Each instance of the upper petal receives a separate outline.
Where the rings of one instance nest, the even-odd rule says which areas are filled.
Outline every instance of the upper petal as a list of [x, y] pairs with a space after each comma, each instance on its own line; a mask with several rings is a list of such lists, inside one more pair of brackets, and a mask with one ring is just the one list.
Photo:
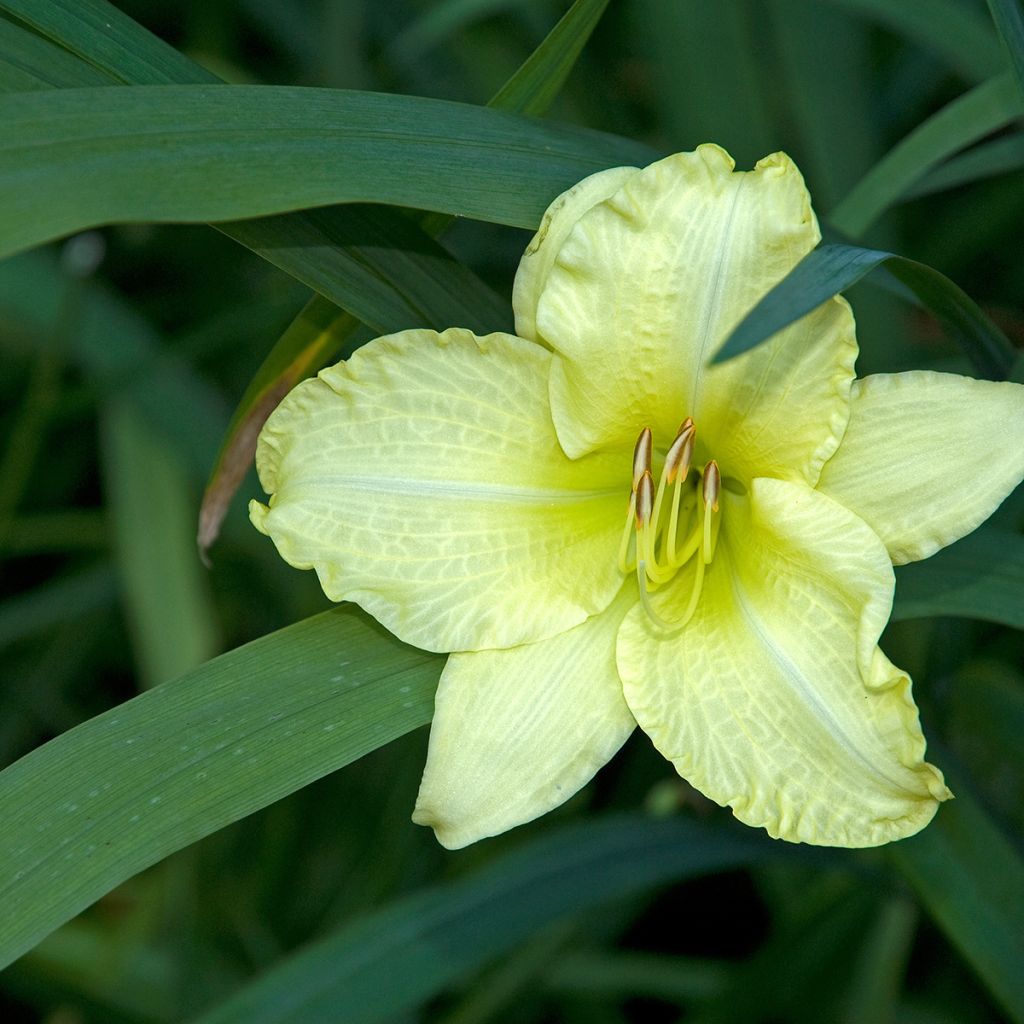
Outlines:
[[605, 611], [557, 637], [506, 650], [457, 653], [450, 657], [438, 686], [427, 761], [413, 820], [433, 827], [440, 842], [452, 850], [531, 820], [569, 799], [612, 757], [636, 726], [624, 699], [615, 666], [615, 638], [623, 616], [632, 602], [625, 593]]
[[609, 168], [589, 176], [556, 198], [546, 211], [538, 230], [527, 247], [518, 267], [513, 289], [513, 304], [517, 334], [525, 339], [538, 340], [536, 324], [537, 305], [554, 262], [569, 233], [577, 222], [589, 209], [617, 192], [627, 180], [638, 172], [638, 168], [628, 167]]
[[980, 380], [922, 370], [897, 374], [871, 376], [854, 384], [848, 430], [837, 452], [823, 468], [818, 487], [862, 517], [883, 540], [894, 563], [900, 564], [924, 558], [970, 532], [987, 519], [1024, 476], [1024, 385]]
[[548, 352], [535, 344], [501, 333], [479, 338], [464, 330], [416, 330], [376, 339], [350, 358], [297, 387], [271, 416], [260, 438], [256, 463], [264, 488], [272, 494], [268, 506], [251, 504], [253, 524], [271, 536], [285, 560], [300, 568], [315, 568], [328, 598], [358, 602], [400, 638], [423, 648], [445, 651], [509, 646], [558, 634], [606, 607], [622, 584], [615, 561], [622, 511], [622, 460], [600, 455], [573, 463], [563, 453], [554, 434], [547, 398]]
[[804, 485], [759, 478], [747, 500], [724, 494], [722, 534], [695, 616], [678, 636], [659, 640], [641, 614], [630, 613], [619, 634], [618, 662], [626, 699], [639, 724], [684, 777], [747, 824], [765, 827], [772, 836], [822, 845], [867, 847], [907, 836], [925, 826], [948, 793], [937, 770], [923, 761], [925, 745], [907, 677], [892, 666], [876, 646], [891, 605], [894, 574], [878, 537], [863, 522], [836, 503]]
[[583, 212], [567, 235], [545, 277], [536, 312], [537, 336], [556, 352], [551, 381], [552, 407], [559, 438], [567, 452], [574, 457], [609, 443], [628, 443], [645, 424], [670, 440], [679, 422], [689, 414], [697, 422], [698, 436], [733, 476], [771, 474], [813, 481], [844, 431], [856, 349], [852, 317], [845, 302], [833, 300], [765, 344], [724, 365], [709, 367], [708, 362], [747, 311], [816, 245], [820, 235], [800, 173], [784, 153], [767, 157], [751, 172], [735, 174], [730, 156], [716, 146], [704, 145], [695, 152], [671, 156], [627, 177], [617, 192]]

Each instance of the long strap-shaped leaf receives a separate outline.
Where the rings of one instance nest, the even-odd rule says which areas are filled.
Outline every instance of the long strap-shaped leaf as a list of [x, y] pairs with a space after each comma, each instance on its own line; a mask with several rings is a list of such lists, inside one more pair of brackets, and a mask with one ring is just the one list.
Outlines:
[[959, 287], [939, 272], [924, 264], [892, 253], [840, 244], [826, 244], [812, 251], [777, 285], [761, 299], [736, 327], [716, 357], [716, 361], [724, 361], [750, 349], [809, 312], [834, 295], [844, 291], [876, 268], [883, 266], [913, 292], [925, 307], [935, 315], [965, 350], [982, 376], [998, 379], [1008, 376], [1015, 357], [1015, 350], [1006, 337]]
[[[345, 345], [357, 343], [359, 323], [349, 312], [343, 312], [321, 294], [314, 294], [273, 348], [246, 389], [234, 413], [204, 491], [197, 532], [197, 543], [204, 558], [215, 540], [231, 500], [253, 460], [259, 430], [285, 393], [339, 354]], [[609, 0], [577, 0], [538, 47], [489, 102], [491, 108], [536, 116], [544, 112], [563, 84]], [[435, 214], [420, 218], [427, 233], [438, 236], [450, 222], [450, 218]], [[492, 314], [483, 332], [500, 329], [509, 311]], [[308, 220], [315, 214], [346, 212], [344, 207], [329, 211], [316, 211], [302, 215]], [[473, 319], [466, 320], [426, 326], [473, 325]], [[236, 229], [246, 229], [246, 224], [236, 225], [235, 237], [248, 242]], [[395, 326], [417, 326], [410, 320]]]
[[[673, 880], [765, 861], [800, 858], [808, 851], [769, 842], [764, 836], [680, 819], [656, 821], [629, 816], [563, 829], [510, 854], [469, 877], [415, 895], [355, 923], [310, 946], [199, 1019], [198, 1024], [367, 1024], [394, 1019], [561, 917]], [[823, 857], [833, 864], [842, 859], [834, 854]]]
[[[411, 326], [445, 326], [456, 323], [479, 329], [503, 328], [507, 314], [488, 289], [406, 219], [387, 209], [356, 211], [348, 207], [335, 210], [305, 210], [274, 217], [269, 223], [221, 224], [221, 229], [380, 332]], [[52, 4], [29, 0], [0, 0], [0, 7], [31, 25], [57, 58], [70, 51], [116, 81], [134, 84], [202, 84], [217, 80], [104, 0], [61, 0]], [[532, 111], [550, 89], [559, 87], [583, 43], [578, 30], [597, 19], [608, 0], [580, 0], [553, 33], [542, 68], [528, 67], [509, 82], [522, 111]], [[38, 60], [33, 68], [37, 88], [50, 83], [52, 61]], [[397, 266], [393, 254], [399, 245], [403, 250]]]
[[174, 682], [160, 686], [56, 738], [0, 773], [0, 908], [0, 968], [65, 921], [124, 880], [175, 851], [284, 796], [430, 720], [434, 688], [443, 660], [402, 644], [355, 610], [345, 607], [306, 620], [219, 657]]
[[916, 836], [886, 848], [889, 856], [900, 872], [913, 886], [931, 916], [968, 960], [1013, 1021], [1024, 1024], [1024, 876], [1024, 864], [1019, 853], [973, 797], [966, 779], [950, 764], [948, 756], [940, 756], [957, 799], [941, 808], [934, 822]]
[[179, 82], [213, 83], [217, 77], [147, 31], [117, 7], [105, 0], [1, 0], [0, 9], [29, 25], [39, 35], [56, 43], [115, 80], [127, 84], [167, 84]]
[[1024, 101], [1024, 8], [1021, 4], [1021, 0], [988, 0], [989, 8], [1008, 57], [1021, 99]]
[[951, 155], [1005, 126], [1024, 113], [1024, 103], [1011, 75], [1005, 73], [974, 88], [950, 103], [916, 128], [871, 169], [829, 216], [829, 223], [849, 237], [859, 238], [886, 209], [906, 194], [910, 188], [930, 170]]
[[57, 87], [70, 88], [97, 85], [117, 85], [117, 81], [63, 49], [12, 22], [0, 17], [0, 92], [14, 92]]
[[1006, 174], [1024, 168], [1024, 131], [1000, 136], [988, 142], [982, 143], [954, 157], [937, 167], [922, 178], [905, 193], [904, 198], [916, 198], [998, 175]]
[[933, 616], [954, 616], [979, 619], [1024, 629], [1024, 536], [992, 526], [982, 528], [926, 560], [898, 567], [896, 571], [897, 585], [892, 617], [897, 620]]
[[535, 227], [551, 197], [597, 169], [647, 158], [645, 148], [613, 136], [456, 103], [415, 97], [288, 87], [212, 86], [156, 86], [129, 89], [61, 90], [0, 97], [0, 122], [6, 126], [0, 142], [0, 256], [93, 225], [134, 220], [190, 222], [221, 221], [346, 202], [374, 202], [427, 209], [521, 227]]
[[906, 3], [894, 3], [889, 0], [825, 0], [832, 4], [885, 25], [896, 33], [939, 56], [968, 79], [982, 81], [1001, 70], [998, 42], [982, 12], [956, 0], [916, 0]]

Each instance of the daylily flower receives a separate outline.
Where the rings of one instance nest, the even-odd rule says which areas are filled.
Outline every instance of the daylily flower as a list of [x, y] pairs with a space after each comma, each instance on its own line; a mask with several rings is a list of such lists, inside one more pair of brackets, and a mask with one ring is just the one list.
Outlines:
[[328, 598], [355, 601], [405, 642], [451, 653], [439, 683], [427, 763], [414, 816], [453, 849], [534, 818], [571, 797], [617, 750], [638, 724], [682, 776], [741, 820], [787, 840], [856, 847], [880, 844], [918, 832], [950, 794], [926, 754], [909, 680], [877, 647], [894, 596], [893, 564], [924, 558], [981, 524], [1024, 475], [1024, 388], [925, 371], [853, 379], [857, 348], [851, 309], [837, 297], [768, 342], [721, 366], [708, 362], [743, 315], [819, 241], [819, 232], [801, 176], [787, 156], [775, 153], [744, 174], [719, 147], [704, 146], [643, 168], [616, 168], [589, 177], [553, 202], [520, 264], [514, 291], [517, 336], [412, 330], [378, 339], [291, 393], [263, 429], [256, 461], [270, 505], [251, 504], [252, 520], [292, 566], [315, 569]]

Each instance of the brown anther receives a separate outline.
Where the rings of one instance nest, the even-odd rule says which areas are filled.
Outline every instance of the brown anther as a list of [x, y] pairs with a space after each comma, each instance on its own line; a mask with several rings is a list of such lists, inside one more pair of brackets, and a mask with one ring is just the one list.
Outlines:
[[637, 488], [636, 515], [636, 523], [638, 530], [650, 522], [653, 512], [654, 496], [654, 487], [652, 473], [647, 468], [641, 475]]
[[650, 428], [645, 427], [641, 432], [637, 440], [634, 451], [633, 464], [632, 489], [636, 493], [643, 473], [650, 471], [652, 463], [653, 440]]
[[703, 478], [703, 500], [706, 507], [710, 506], [713, 511], [717, 512], [719, 508], [719, 498], [721, 486], [721, 478], [719, 468], [716, 462], [712, 460], [705, 466]]
[[688, 417], [683, 423], [666, 456], [664, 471], [667, 485], [674, 483], [677, 477], [685, 481], [689, 471], [694, 447], [696, 430], [692, 420]]

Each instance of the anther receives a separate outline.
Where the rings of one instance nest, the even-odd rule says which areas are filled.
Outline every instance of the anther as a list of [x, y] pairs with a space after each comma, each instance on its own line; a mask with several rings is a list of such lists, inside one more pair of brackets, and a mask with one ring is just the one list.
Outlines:
[[632, 487], [633, 491], [637, 492], [643, 473], [651, 471], [653, 444], [651, 428], [645, 427], [641, 432], [638, 438], [634, 449]]
[[667, 484], [673, 484], [677, 477], [683, 482], [687, 477], [693, 452], [696, 431], [692, 419], [687, 418], [680, 427], [676, 437], [669, 449], [665, 459], [664, 474]]
[[719, 508], [719, 498], [721, 487], [721, 478], [719, 468], [716, 462], [712, 460], [705, 466], [703, 478], [703, 499], [705, 506], [710, 506], [711, 510], [717, 512]]
[[716, 462], [712, 459], [705, 467], [703, 479], [703, 503], [704, 501], [702, 547], [701, 562], [709, 564], [712, 560], [714, 552], [714, 536], [712, 518], [712, 513], [718, 511], [721, 482], [719, 469]]
[[654, 488], [652, 475], [649, 469], [645, 469], [640, 477], [636, 492], [636, 525], [638, 530], [649, 524], [652, 517], [654, 501]]

